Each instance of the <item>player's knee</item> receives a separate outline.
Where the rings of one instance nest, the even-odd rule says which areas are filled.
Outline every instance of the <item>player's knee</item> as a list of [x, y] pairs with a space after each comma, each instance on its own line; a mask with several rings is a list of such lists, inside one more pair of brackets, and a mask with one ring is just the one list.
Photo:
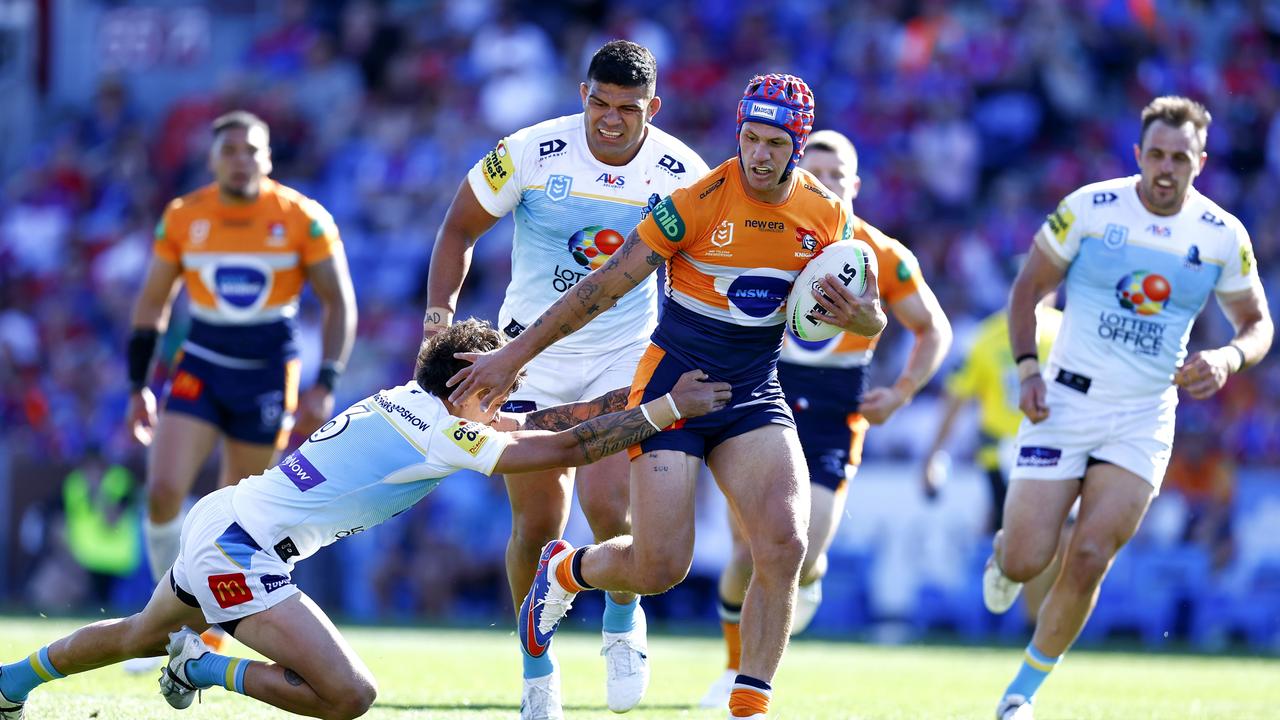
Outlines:
[[1025, 552], [1014, 552], [1006, 550], [1000, 563], [1000, 569], [1004, 576], [1016, 582], [1025, 583], [1035, 578], [1047, 567], [1053, 556], [1043, 557], [1037, 554]]
[[1109, 543], [1082, 538], [1077, 540], [1070, 549], [1065, 560], [1064, 572], [1072, 583], [1083, 588], [1090, 588], [1100, 581], [1105, 574], [1114, 556], [1115, 551]]
[[148, 509], [148, 515], [153, 521], [160, 522], [170, 520], [180, 512], [187, 493], [187, 490], [177, 478], [167, 474], [157, 474], [149, 479], [146, 489]]
[[362, 716], [369, 711], [377, 696], [377, 688], [373, 678], [359, 675], [346, 682], [328, 699], [326, 704], [329, 709], [326, 717], [332, 720], [350, 720]]
[[561, 530], [561, 525], [558, 519], [545, 514], [524, 513], [513, 518], [512, 527], [512, 539], [516, 547], [525, 553], [537, 555], [546, 543], [559, 537]]
[[797, 531], [775, 533], [753, 545], [754, 565], [757, 573], [767, 573], [797, 575], [806, 555], [808, 542], [805, 533]]
[[672, 588], [686, 577], [691, 561], [687, 558], [675, 555], [667, 555], [650, 560], [637, 570], [635, 577], [636, 593], [644, 595], [653, 595], [662, 593]]
[[1016, 582], [1027, 582], [1035, 578], [1049, 565], [1053, 558], [1055, 547], [1043, 548], [1037, 548], [1034, 543], [1009, 542], [1007, 536], [1002, 544], [999, 562], [1001, 572], [1008, 578]]

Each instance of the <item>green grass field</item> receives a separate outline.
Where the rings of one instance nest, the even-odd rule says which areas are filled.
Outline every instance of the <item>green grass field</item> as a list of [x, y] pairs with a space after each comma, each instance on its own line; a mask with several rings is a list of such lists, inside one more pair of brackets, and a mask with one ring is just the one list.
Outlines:
[[[792, 644], [777, 680], [773, 718], [988, 718], [1019, 659], [1019, 649], [923, 646], [893, 647], [802, 640]], [[1280, 717], [1280, 659], [1080, 652], [1072, 653], [1037, 696], [1039, 720], [1219, 718], [1264, 720]], [[383, 720], [417, 718], [514, 718], [518, 715], [519, 687], [516, 641], [509, 633], [408, 628], [350, 628], [346, 634], [379, 679], [380, 695], [368, 718]], [[204, 692], [203, 702], [177, 716], [158, 695], [155, 674], [131, 676], [115, 666], [65, 679], [36, 690], [27, 707], [28, 720], [127, 720], [163, 718], [255, 720], [288, 716], [255, 701], [216, 689]], [[628, 718], [721, 718], [724, 714], [695, 707], [706, 686], [721, 670], [722, 646], [717, 638], [651, 636], [652, 684], [644, 703]], [[555, 639], [564, 674], [566, 713], [569, 718], [615, 718], [604, 705], [603, 672], [598, 636], [565, 633]], [[10, 662], [76, 627], [72, 621], [37, 618], [0, 618], [0, 657]], [[248, 654], [243, 645], [231, 644], [231, 653]]]

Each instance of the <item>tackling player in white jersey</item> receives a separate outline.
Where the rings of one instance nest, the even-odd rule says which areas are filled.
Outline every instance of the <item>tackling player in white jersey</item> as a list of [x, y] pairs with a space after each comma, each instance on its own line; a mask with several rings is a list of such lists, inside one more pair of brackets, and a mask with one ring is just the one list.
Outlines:
[[[420, 347], [414, 379], [366, 398], [329, 421], [276, 467], [208, 495], [194, 506], [184, 522], [178, 559], [158, 585], [145, 609], [129, 618], [93, 623], [0, 669], [0, 720], [21, 720], [28, 693], [44, 682], [138, 657], [170, 654], [160, 679], [161, 693], [174, 708], [188, 708], [198, 690], [218, 685], [294, 713], [325, 718], [355, 718], [367, 712], [377, 692], [374, 679], [322, 610], [290, 581], [293, 565], [326, 545], [362, 532], [411, 507], [457, 469], [511, 473], [590, 463], [649, 437], [681, 416], [701, 416], [728, 404], [730, 385], [703, 381], [704, 372], [687, 372], [669, 394], [634, 409], [615, 412], [626, 404], [627, 389], [618, 389], [591, 402], [555, 407], [522, 416], [481, 413], [478, 397], [457, 407], [448, 402], [445, 381], [465, 364], [453, 355], [497, 349], [503, 338], [487, 324], [471, 320], [438, 333]], [[216, 623], [272, 662], [266, 663], [212, 653], [195, 632]]]
[[[584, 113], [542, 122], [506, 137], [472, 169], [459, 188], [439, 233], [431, 260], [425, 334], [448, 325], [470, 262], [473, 243], [507, 213], [515, 214], [511, 277], [497, 326], [512, 339], [579, 280], [605, 263], [661, 199], [705, 175], [709, 169], [696, 153], [649, 122], [662, 106], [656, 91], [656, 62], [648, 49], [629, 41], [613, 40], [596, 51], [580, 89]], [[657, 285], [652, 276], [584, 330], [554, 344], [527, 367], [527, 380], [504, 408], [517, 413], [587, 399], [630, 383], [657, 320]], [[542, 546], [564, 533], [575, 475], [565, 468], [540, 473], [548, 482], [529, 482], [534, 478], [506, 476], [513, 517], [506, 561], [514, 608], [529, 590]], [[612, 592], [606, 601], [604, 628], [608, 706], [616, 712], [629, 710], [641, 700], [648, 681], [646, 625], [636, 595]], [[580, 503], [597, 541], [628, 533], [628, 462], [621, 456], [578, 470]], [[524, 659], [524, 718], [560, 717], [559, 673], [552, 653]]]
[[[1241, 223], [1191, 186], [1206, 161], [1205, 145], [1210, 116], [1203, 106], [1184, 97], [1155, 98], [1143, 111], [1140, 140], [1134, 154], [1142, 174], [1084, 186], [1067, 197], [1037, 233], [1029, 258], [1016, 280], [1010, 298], [1010, 339], [1021, 379], [1020, 406], [1024, 413], [1004, 516], [983, 580], [985, 604], [995, 613], [1010, 608], [1022, 583], [1037, 576], [1052, 561], [1067, 512], [1079, 497], [1080, 509], [1057, 579], [1045, 599], [1022, 666], [996, 709], [999, 720], [1031, 718], [1033, 694], [1080, 632], [1095, 604], [1101, 583], [1117, 552], [1135, 533], [1161, 483], [1170, 456], [1179, 386], [1197, 400], [1221, 390], [1228, 376], [1260, 361], [1271, 346], [1274, 331], [1247, 232]], [[1068, 297], [1060, 332], [1044, 371], [1037, 361], [1035, 305], [1065, 278]], [[1212, 292], [1236, 331], [1227, 346], [1187, 353], [1191, 326]]]

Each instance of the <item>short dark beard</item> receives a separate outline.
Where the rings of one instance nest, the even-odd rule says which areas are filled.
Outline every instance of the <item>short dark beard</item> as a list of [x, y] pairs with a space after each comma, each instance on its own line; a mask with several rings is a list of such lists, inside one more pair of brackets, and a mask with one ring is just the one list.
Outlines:
[[241, 201], [255, 201], [260, 194], [261, 183], [251, 185], [251, 191], [247, 190], [241, 190], [227, 185], [219, 184], [219, 190], [222, 195], [228, 198]]

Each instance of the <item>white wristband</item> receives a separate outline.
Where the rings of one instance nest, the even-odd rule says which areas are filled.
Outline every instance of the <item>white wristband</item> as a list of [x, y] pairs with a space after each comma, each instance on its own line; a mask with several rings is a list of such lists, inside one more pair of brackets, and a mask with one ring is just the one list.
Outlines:
[[670, 393], [668, 393], [664, 396], [674, 416], [675, 420], [681, 420], [682, 416], [677, 407]]
[[649, 423], [656, 431], [661, 432], [661, 428], [654, 422], [644, 404], [638, 406], [644, 417]]

